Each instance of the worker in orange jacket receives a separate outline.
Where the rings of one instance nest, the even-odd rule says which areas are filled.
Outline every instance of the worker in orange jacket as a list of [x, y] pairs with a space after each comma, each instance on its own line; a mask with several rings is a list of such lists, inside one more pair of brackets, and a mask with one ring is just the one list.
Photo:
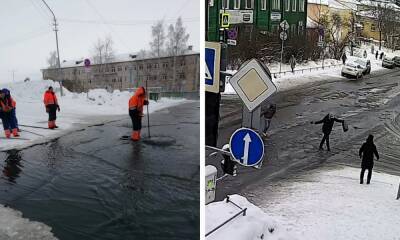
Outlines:
[[134, 141], [138, 141], [141, 137], [140, 132], [142, 127], [142, 123], [141, 123], [143, 115], [143, 109], [144, 105], [148, 105], [149, 102], [146, 98], [145, 90], [144, 87], [139, 87], [136, 91], [134, 95], [130, 98], [129, 103], [129, 114], [131, 118], [133, 127], [133, 130], [131, 135], [131, 139]]
[[16, 120], [15, 120], [13, 115], [13, 111], [15, 111], [16, 103], [13, 99], [9, 93], [10, 92], [6, 89], [2, 89], [0, 92], [0, 101], [1, 117], [5, 134], [6, 137], [9, 138], [11, 137], [11, 131], [14, 137], [19, 137], [19, 135]]
[[52, 87], [50, 86], [44, 95], [44, 104], [46, 108], [46, 111], [49, 115], [48, 124], [48, 128], [51, 129], [58, 128], [58, 126], [56, 124], [56, 118], [57, 118], [56, 114], [57, 110], [60, 111], [60, 109], [57, 98], [54, 92]]

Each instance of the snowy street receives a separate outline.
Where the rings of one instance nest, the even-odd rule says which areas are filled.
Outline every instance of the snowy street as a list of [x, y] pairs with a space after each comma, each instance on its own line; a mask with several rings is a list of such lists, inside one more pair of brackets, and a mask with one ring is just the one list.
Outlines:
[[[294, 88], [281, 89], [269, 102], [277, 104], [277, 112], [273, 119], [265, 145], [265, 153], [263, 165], [260, 170], [238, 166], [238, 176], [225, 178], [217, 183], [217, 201], [222, 200], [228, 194], [238, 194], [244, 196], [252, 203], [261, 208], [267, 216], [279, 222], [278, 226], [285, 229], [299, 239], [358, 239], [368, 236], [376, 236], [368, 239], [376, 239], [380, 236], [385, 236], [379, 239], [397, 239], [400, 233], [396, 231], [400, 218], [393, 212], [393, 208], [398, 207], [400, 202], [395, 200], [400, 179], [400, 154], [398, 142], [400, 137], [400, 101], [399, 70], [378, 69], [361, 80], [347, 79], [330, 73], [303, 77], [303, 83]], [[222, 100], [219, 139], [219, 147], [228, 142], [231, 134], [241, 125], [241, 102], [236, 95], [224, 95]], [[373, 134], [381, 159], [375, 162], [371, 185], [360, 185], [358, 180], [361, 161], [358, 156], [358, 150], [369, 134]], [[349, 128], [349, 132], [343, 132], [341, 124], [336, 123], [332, 131], [330, 143], [332, 152], [318, 151], [318, 146], [322, 137], [321, 125], [314, 125], [310, 122], [320, 120], [330, 112], [347, 121]], [[217, 166], [220, 177], [222, 173], [220, 166], [220, 157], [206, 158], [206, 164]], [[329, 199], [335, 199], [335, 204], [329, 204]], [[338, 220], [343, 224], [335, 224]]]
[[[103, 89], [99, 89], [91, 90], [88, 94], [84, 93], [73, 93], [64, 88], [63, 90], [65, 95], [61, 97], [58, 82], [38, 80], [36, 81], [2, 84], [2, 88], [6, 88], [10, 90], [12, 96], [17, 103], [17, 117], [22, 130], [20, 139], [1, 139], [0, 144], [0, 151], [17, 148], [22, 148], [36, 144], [46, 142], [59, 137], [71, 131], [85, 128], [87, 126], [92, 126], [115, 120], [128, 117], [128, 102], [133, 93], [116, 91], [110, 93]], [[61, 128], [54, 130], [47, 129], [47, 120], [48, 116], [43, 103], [43, 95], [45, 91], [50, 86], [54, 86], [61, 110], [58, 114], [57, 123]], [[151, 113], [161, 109], [184, 103], [186, 99], [171, 99], [163, 98], [156, 102], [151, 100], [149, 107], [150, 114]], [[4, 137], [3, 131], [1, 131], [0, 136]]]

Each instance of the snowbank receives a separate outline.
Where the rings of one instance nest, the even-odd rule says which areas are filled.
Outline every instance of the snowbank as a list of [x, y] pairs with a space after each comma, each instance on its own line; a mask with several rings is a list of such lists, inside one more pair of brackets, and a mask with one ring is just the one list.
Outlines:
[[0, 205], [0, 239], [5, 240], [15, 240], [19, 239], [34, 240], [54, 240], [58, 239], [51, 233], [51, 228], [48, 226], [42, 223], [31, 221], [22, 217], [22, 213]]
[[400, 200], [395, 200], [399, 183], [399, 177], [381, 173], [373, 172], [371, 184], [359, 184], [359, 169], [347, 167], [339, 170], [319, 171], [303, 179], [297, 179], [292, 182], [282, 182], [275, 186], [276, 190], [272, 196], [266, 191], [258, 191], [252, 194], [251, 200], [270, 215], [281, 222], [283, 226], [295, 234], [299, 239], [316, 240], [329, 240], [384, 239], [399, 239], [400, 233]]
[[[5, 150], [19, 146], [25, 146], [47, 140], [61, 135], [75, 127], [84, 125], [97, 124], [113, 117], [119, 117], [121, 114], [127, 116], [129, 99], [133, 93], [116, 91], [110, 93], [102, 89], [91, 90], [88, 94], [84, 93], [71, 93], [67, 89], [63, 89], [65, 96], [61, 97], [58, 82], [40, 80], [42, 81], [36, 81], [12, 83], [1, 85], [1, 88], [10, 88], [11, 94], [17, 103], [16, 111], [18, 120], [20, 125], [24, 125], [37, 126], [47, 128], [47, 119], [48, 117], [43, 104], [43, 95], [49, 86], [53, 86], [57, 95], [61, 110], [58, 114], [57, 123], [61, 128], [52, 131], [47, 129], [32, 128], [21, 126], [21, 138], [27, 138], [30, 140], [21, 140], [13, 139], [0, 141], [0, 150]], [[149, 113], [165, 108], [180, 104], [186, 101], [185, 99], [171, 99], [163, 98], [158, 101], [150, 101], [149, 109]], [[0, 136], [4, 136], [1, 130]]]
[[233, 195], [229, 198], [233, 203], [225, 201], [211, 203], [205, 206], [205, 219], [206, 233], [207, 233], [239, 212], [241, 212], [239, 208], [233, 204], [234, 203], [242, 208], [247, 208], [246, 215], [240, 215], [228, 223], [209, 235], [206, 239], [209, 240], [219, 240], [223, 239], [236, 240], [256, 240], [260, 239], [269, 240], [285, 240], [289, 239], [291, 240], [295, 239], [279, 224], [272, 218], [268, 216], [260, 209], [251, 203], [244, 197], [237, 195]]

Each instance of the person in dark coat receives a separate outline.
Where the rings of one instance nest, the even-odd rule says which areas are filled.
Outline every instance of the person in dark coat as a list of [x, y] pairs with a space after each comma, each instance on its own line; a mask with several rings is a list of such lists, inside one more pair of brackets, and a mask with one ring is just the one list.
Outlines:
[[267, 132], [271, 124], [271, 121], [273, 117], [276, 112], [276, 104], [270, 104], [266, 110], [262, 112], [262, 114], [264, 117], [265, 122], [263, 132], [263, 134], [266, 138], [267, 136]]
[[324, 135], [320, 143], [319, 150], [323, 150], [323, 145], [326, 140], [327, 151], [330, 151], [329, 137], [333, 127], [334, 123], [335, 122], [344, 123], [344, 120], [339, 119], [335, 117], [332, 113], [329, 113], [321, 120], [314, 122], [310, 122], [313, 124], [323, 124], [322, 129], [322, 131]]
[[363, 184], [364, 174], [366, 169], [368, 169], [367, 182], [367, 184], [370, 184], [370, 182], [372, 175], [372, 170], [374, 163], [374, 154], [376, 157], [378, 161], [379, 159], [379, 155], [376, 147], [373, 141], [373, 135], [369, 135], [366, 141], [362, 146], [359, 151], [359, 155], [362, 160], [361, 167], [360, 180], [360, 184]]
[[344, 52], [342, 56], [342, 60], [343, 64], [345, 64], [347, 59], [346, 53]]
[[378, 54], [379, 54], [377, 50], [375, 55], [376, 61], [378, 58]]
[[384, 56], [384, 52], [381, 52], [380, 56], [380, 60], [382, 60]]

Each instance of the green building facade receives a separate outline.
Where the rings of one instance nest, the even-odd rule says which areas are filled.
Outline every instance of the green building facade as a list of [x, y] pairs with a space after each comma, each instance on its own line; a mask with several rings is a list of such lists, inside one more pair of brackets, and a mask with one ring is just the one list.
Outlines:
[[208, 19], [206, 29], [207, 27], [207, 33], [208, 41], [218, 41], [219, 31], [221, 24], [221, 19], [220, 14], [224, 12], [229, 14], [230, 18], [230, 24], [233, 28], [238, 25], [257, 29], [260, 31], [267, 33], [276, 33], [280, 31], [279, 27], [279, 23], [285, 20], [289, 23], [290, 28], [288, 31], [289, 36], [296, 36], [305, 34], [307, 14], [307, 0], [208, 0], [208, 10], [207, 15]]

